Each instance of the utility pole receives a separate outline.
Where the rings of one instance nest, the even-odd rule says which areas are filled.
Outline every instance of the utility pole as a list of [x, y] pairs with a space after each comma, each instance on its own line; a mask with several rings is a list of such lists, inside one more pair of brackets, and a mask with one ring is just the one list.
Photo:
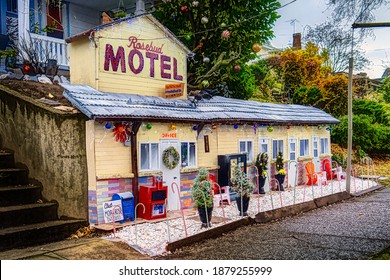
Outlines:
[[[351, 181], [352, 159], [352, 145], [353, 143], [352, 138], [353, 134], [352, 109], [352, 102], [353, 98], [352, 97], [353, 75], [353, 35], [352, 37], [351, 56], [349, 60], [349, 64], [348, 87], [348, 139], [347, 162], [347, 169], [346, 186], [346, 190], [349, 194], [350, 190]], [[357, 28], [365, 28], [386, 27], [390, 27], [390, 22], [384, 22], [380, 23], [352, 23], [352, 31]]]

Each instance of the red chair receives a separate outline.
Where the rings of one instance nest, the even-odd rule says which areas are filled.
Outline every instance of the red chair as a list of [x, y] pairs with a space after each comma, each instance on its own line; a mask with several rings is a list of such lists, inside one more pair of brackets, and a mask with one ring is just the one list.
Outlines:
[[333, 174], [332, 170], [331, 161], [329, 159], [325, 159], [324, 161], [323, 159], [322, 166], [322, 170], [324, 170], [325, 171], [327, 176], [327, 180], [331, 180], [332, 178], [332, 172]]

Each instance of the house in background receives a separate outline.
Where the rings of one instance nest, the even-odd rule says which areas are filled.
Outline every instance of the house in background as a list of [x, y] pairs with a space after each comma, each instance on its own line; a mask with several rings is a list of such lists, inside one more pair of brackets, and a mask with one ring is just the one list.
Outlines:
[[120, 0], [94, 0], [92, 1], [80, 0], [3, 0], [0, 3], [0, 35], [9, 35], [1, 37], [9, 44], [13, 42], [27, 42], [31, 45], [38, 48], [41, 62], [46, 62], [47, 59], [56, 59], [59, 66], [63, 69], [68, 69], [69, 65], [69, 56], [68, 49], [65, 39], [102, 23], [102, 12], [106, 11], [113, 16], [119, 11], [127, 15], [138, 14], [143, 13], [153, 7], [153, 1], [133, 0], [126, 0], [124, 5], [124, 1]]

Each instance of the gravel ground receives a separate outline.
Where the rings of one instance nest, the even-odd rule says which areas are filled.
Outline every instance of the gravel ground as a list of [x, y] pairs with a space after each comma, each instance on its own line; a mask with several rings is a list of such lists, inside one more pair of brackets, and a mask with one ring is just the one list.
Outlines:
[[[377, 251], [389, 244], [390, 236], [389, 231], [377, 231], [372, 229], [386, 224], [390, 230], [390, 215], [375, 214], [379, 211], [390, 211], [388, 204], [390, 196], [387, 192], [387, 196], [363, 198], [372, 200], [362, 201], [358, 198], [351, 199], [351, 203], [337, 204], [294, 217], [285, 219], [279, 222], [262, 225], [254, 225], [242, 228], [213, 240], [207, 240], [200, 245], [190, 246], [178, 251], [173, 254], [165, 252], [166, 243], [185, 238], [185, 232], [182, 218], [174, 219], [156, 223], [145, 223], [126, 227], [116, 232], [116, 237], [125, 242], [142, 253], [159, 258], [198, 259], [307, 259], [308, 251], [311, 259], [355, 259], [364, 258], [373, 251]], [[309, 200], [316, 198], [345, 190], [345, 181], [332, 181], [328, 186], [297, 188], [295, 192], [289, 188], [284, 192], [271, 192], [259, 198], [256, 194], [251, 197], [248, 213], [253, 218], [259, 211], [265, 211]], [[240, 219], [236, 204], [233, 202], [223, 208], [219, 207], [214, 209], [212, 221], [214, 227], [222, 225], [224, 220], [228, 222]], [[188, 236], [204, 231], [197, 215], [184, 217]], [[377, 184], [372, 181], [353, 179], [352, 183], [351, 192], [361, 191]], [[109, 240], [114, 240], [114, 234], [103, 237]], [[359, 227], [362, 223], [366, 224], [363, 228]], [[251, 252], [243, 251], [247, 247]]]

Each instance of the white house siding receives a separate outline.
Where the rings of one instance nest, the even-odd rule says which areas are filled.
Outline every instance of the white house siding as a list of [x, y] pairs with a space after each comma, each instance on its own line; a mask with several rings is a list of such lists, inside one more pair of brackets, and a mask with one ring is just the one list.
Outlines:
[[93, 10], [90, 8], [71, 3], [69, 9], [70, 7], [70, 36], [71, 36], [84, 32], [89, 29], [98, 25], [100, 25], [100, 12], [97, 10]]

